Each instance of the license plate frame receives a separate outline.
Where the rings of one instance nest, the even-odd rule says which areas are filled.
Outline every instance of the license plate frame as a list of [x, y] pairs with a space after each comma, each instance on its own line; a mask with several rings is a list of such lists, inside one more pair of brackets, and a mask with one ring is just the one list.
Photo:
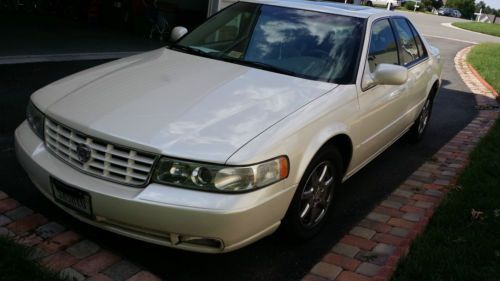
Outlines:
[[93, 217], [93, 213], [91, 201], [91, 195], [87, 192], [74, 187], [64, 183], [56, 179], [51, 178], [51, 184], [52, 194], [55, 201], [87, 217], [91, 218]]

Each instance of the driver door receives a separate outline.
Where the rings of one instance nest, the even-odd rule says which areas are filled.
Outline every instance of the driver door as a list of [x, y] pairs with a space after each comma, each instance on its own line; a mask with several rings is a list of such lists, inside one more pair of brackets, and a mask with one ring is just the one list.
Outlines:
[[[360, 161], [369, 161], [399, 137], [404, 129], [404, 124], [403, 119], [406, 106], [406, 99], [407, 89], [405, 84], [399, 85], [383, 85], [379, 84], [371, 85], [361, 85], [362, 90], [358, 96], [361, 116], [358, 120], [357, 129], [358, 136], [361, 141], [358, 148]], [[394, 64], [399, 65], [399, 59], [398, 46], [391, 22], [386, 18], [373, 22], [371, 30], [368, 55], [365, 64], [364, 76], [368, 76], [374, 72], [378, 64]], [[366, 80], [363, 76], [362, 82]]]

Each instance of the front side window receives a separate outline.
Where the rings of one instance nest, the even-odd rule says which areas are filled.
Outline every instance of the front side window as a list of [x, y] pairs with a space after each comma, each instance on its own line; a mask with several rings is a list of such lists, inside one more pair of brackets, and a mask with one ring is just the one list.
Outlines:
[[399, 64], [398, 51], [396, 41], [390, 24], [388, 19], [384, 19], [376, 22], [372, 25], [368, 58], [368, 63], [370, 71], [373, 72], [378, 64], [384, 63], [389, 64]]
[[297, 9], [250, 3], [237, 3], [219, 13], [194, 30], [174, 45], [172, 49], [249, 66], [303, 78], [338, 83], [353, 83], [358, 59], [361, 47], [361, 41], [364, 25], [364, 19]]
[[419, 54], [417, 46], [411, 30], [406, 20], [401, 18], [398, 18], [393, 20], [396, 30], [396, 34], [398, 35], [401, 47], [401, 53], [402, 63], [404, 66], [408, 66], [419, 58]]

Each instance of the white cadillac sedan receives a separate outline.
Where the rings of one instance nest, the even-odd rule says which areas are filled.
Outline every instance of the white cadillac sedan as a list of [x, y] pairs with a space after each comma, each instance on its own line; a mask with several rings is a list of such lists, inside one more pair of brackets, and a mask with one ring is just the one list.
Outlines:
[[438, 50], [429, 45], [409, 20], [402, 15], [366, 7], [323, 2], [278, 0], [245, 0], [226, 8], [189, 33], [183, 35], [183, 28], [174, 28], [173, 37], [184, 35], [169, 47], [118, 60], [78, 73], [46, 86], [32, 95], [27, 111], [27, 120], [18, 127], [15, 134], [18, 159], [40, 191], [62, 209], [84, 222], [125, 236], [180, 249], [211, 253], [228, 252], [242, 247], [272, 233], [281, 225], [294, 237], [306, 239], [316, 234], [327, 221], [335, 189], [403, 135], [414, 142], [422, 138], [430, 118], [433, 100], [439, 89], [442, 64]]

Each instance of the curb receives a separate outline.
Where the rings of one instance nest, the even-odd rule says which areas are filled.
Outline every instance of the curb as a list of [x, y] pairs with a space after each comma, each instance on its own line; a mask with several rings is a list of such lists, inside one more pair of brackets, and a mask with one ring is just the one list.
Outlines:
[[466, 58], [473, 46], [470, 46], [459, 51], [455, 57], [454, 61], [456, 66], [457, 71], [466, 85], [471, 91], [475, 96], [478, 106], [478, 107], [485, 106], [494, 107], [499, 105], [494, 101], [499, 99], [498, 93], [494, 89], [491, 85], [484, 80], [479, 74], [470, 64], [466, 62]]
[[482, 78], [478, 72], [471, 64], [467, 63], [472, 73], [476, 78], [478, 80], [482, 83], [484, 87], [491, 91], [492, 95], [496, 98], [497, 102], [500, 103], [500, 99], [499, 95], [496, 91], [493, 86], [492, 86], [483, 78]]
[[390, 280], [393, 273], [396, 269], [399, 260], [408, 254], [411, 244], [425, 229], [434, 212], [449, 190], [454, 188], [459, 175], [468, 163], [468, 156], [482, 137], [486, 134], [500, 115], [495, 94], [476, 77], [471, 67], [466, 63], [465, 58], [472, 47], [468, 47], [458, 52], [454, 59], [457, 72], [474, 95], [479, 111], [478, 116], [472, 121], [427, 161], [415, 171], [396, 189], [343, 237], [311, 270], [301, 281], [379, 281]]

